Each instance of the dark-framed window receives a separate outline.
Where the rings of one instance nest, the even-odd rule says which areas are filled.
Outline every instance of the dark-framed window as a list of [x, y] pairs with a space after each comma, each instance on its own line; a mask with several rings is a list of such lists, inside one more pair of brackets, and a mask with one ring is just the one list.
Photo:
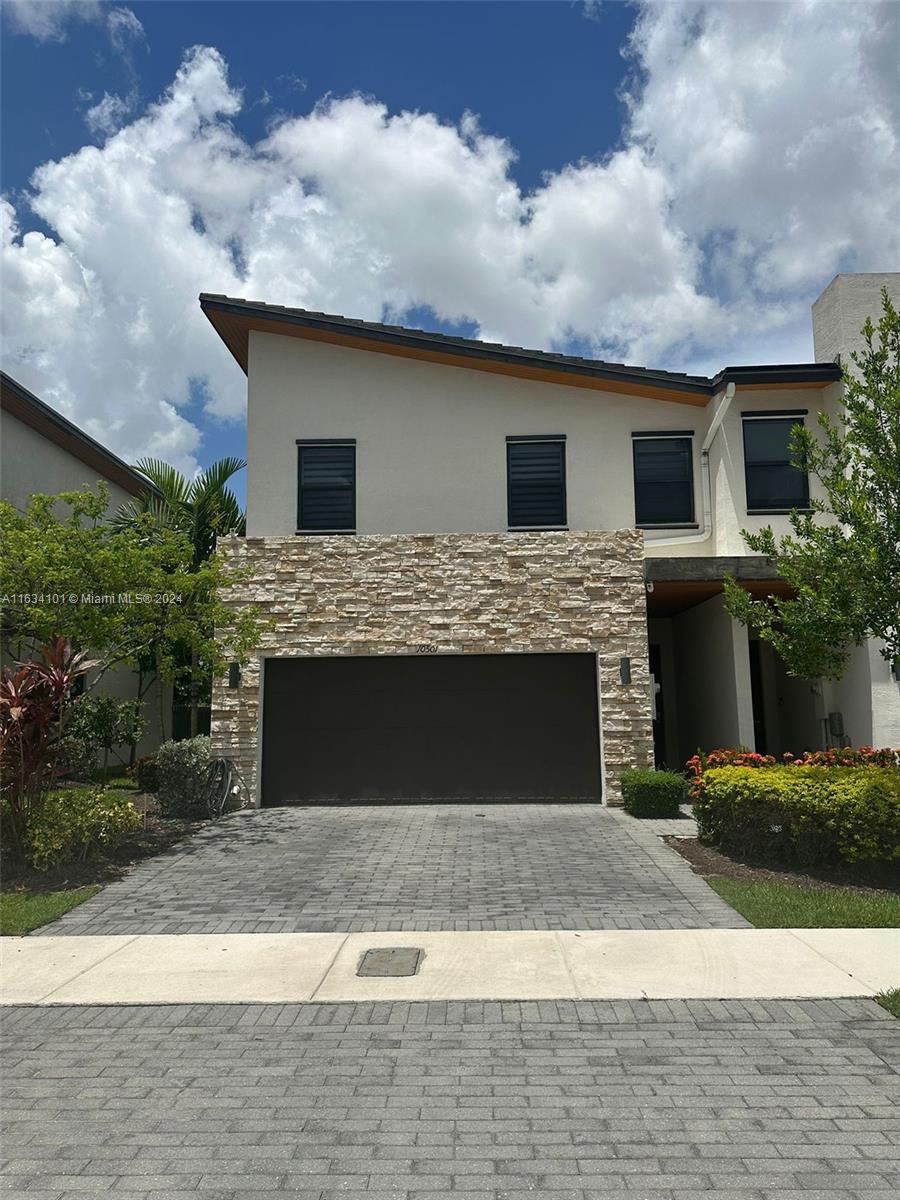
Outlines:
[[636, 526], [650, 528], [662, 526], [682, 527], [694, 525], [693, 448], [691, 431], [632, 434]]
[[508, 525], [510, 529], [557, 529], [566, 527], [567, 517], [565, 455], [565, 437], [560, 435], [536, 437], [507, 437], [507, 479]]
[[299, 532], [353, 532], [356, 525], [356, 445], [354, 440], [345, 439], [332, 441], [318, 440], [298, 441], [298, 499], [297, 528]]
[[795, 426], [804, 424], [804, 411], [780, 413], [742, 413], [747, 508], [748, 512], [769, 513], [786, 512], [792, 509], [806, 509], [809, 505], [809, 487], [807, 474], [793, 466], [790, 445], [791, 433]]

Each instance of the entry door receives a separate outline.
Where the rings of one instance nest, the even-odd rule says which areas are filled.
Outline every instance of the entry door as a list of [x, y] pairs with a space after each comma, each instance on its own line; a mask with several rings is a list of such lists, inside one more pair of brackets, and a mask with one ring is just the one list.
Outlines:
[[334, 657], [266, 660], [263, 721], [262, 804], [269, 805], [331, 801], [599, 801], [601, 796], [596, 662], [592, 654], [458, 655], [452, 656]]

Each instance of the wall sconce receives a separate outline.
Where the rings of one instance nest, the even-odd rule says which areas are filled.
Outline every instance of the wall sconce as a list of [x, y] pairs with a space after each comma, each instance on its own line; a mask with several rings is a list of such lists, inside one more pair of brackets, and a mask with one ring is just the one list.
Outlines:
[[621, 657], [619, 667], [620, 679], [621, 685], [629, 685], [631, 682], [631, 663], [629, 657]]
[[239, 688], [241, 681], [241, 671], [239, 662], [229, 663], [228, 674], [228, 688], [235, 689]]

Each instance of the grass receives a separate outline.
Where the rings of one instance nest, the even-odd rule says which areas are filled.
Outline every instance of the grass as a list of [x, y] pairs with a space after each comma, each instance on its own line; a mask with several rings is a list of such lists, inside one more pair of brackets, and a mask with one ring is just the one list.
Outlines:
[[91, 885], [78, 888], [47, 893], [22, 890], [0, 893], [0, 936], [22, 936], [56, 919], [101, 891], [100, 885]]
[[900, 1019], [900, 988], [890, 990], [875, 996], [874, 999], [894, 1017]]
[[781, 884], [744, 882], [713, 876], [706, 880], [716, 892], [753, 925], [764, 928], [900, 927], [900, 896], [829, 887], [804, 887]]
[[101, 767], [96, 768], [93, 774], [94, 781], [103, 785], [108, 788], [134, 791], [137, 787], [136, 782], [127, 776], [121, 764], [112, 764], [105, 769]]

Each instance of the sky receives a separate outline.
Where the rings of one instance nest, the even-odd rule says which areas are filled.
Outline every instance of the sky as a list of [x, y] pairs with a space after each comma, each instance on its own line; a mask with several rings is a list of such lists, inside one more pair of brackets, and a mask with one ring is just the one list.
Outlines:
[[190, 473], [224, 454], [244, 454], [246, 380], [198, 309], [197, 294], [207, 291], [661, 368], [711, 374], [725, 365], [812, 360], [809, 305], [837, 272], [900, 270], [900, 6], [891, 0], [621, 3], [408, 0], [101, 3], [96, 0], [1, 0], [2, 150], [0, 157], [3, 366], [7, 371], [128, 461], [152, 454]]

